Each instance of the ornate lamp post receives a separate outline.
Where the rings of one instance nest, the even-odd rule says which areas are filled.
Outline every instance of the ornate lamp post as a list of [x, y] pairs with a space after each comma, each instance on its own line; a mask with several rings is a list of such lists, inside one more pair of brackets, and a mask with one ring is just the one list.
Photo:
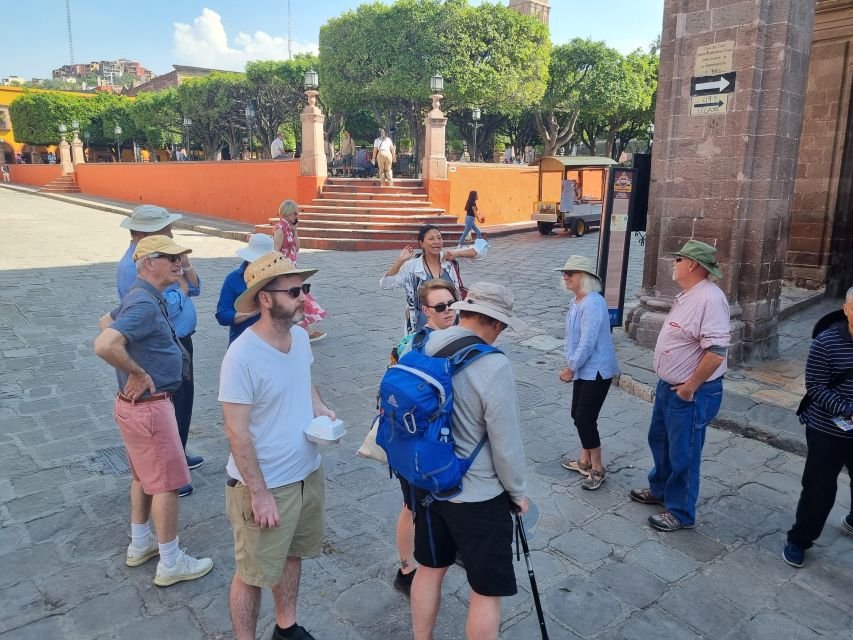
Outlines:
[[302, 176], [327, 176], [327, 159], [325, 154], [323, 126], [325, 118], [320, 109], [316, 104], [318, 93], [319, 80], [317, 72], [311, 69], [304, 73], [304, 86], [308, 102], [300, 117], [302, 125], [302, 152], [300, 158], [300, 172]]
[[483, 126], [479, 122], [481, 118], [481, 109], [478, 107], [472, 110], [472, 123], [468, 123], [468, 125], [473, 127], [472, 159], [472, 163], [477, 161], [477, 133], [479, 126]]
[[184, 116], [183, 121], [185, 135], [185, 139], [186, 159], [189, 160], [189, 149], [190, 145], [189, 134], [189, 128], [192, 124], [191, 118], [187, 116]]
[[440, 108], [444, 83], [444, 78], [440, 74], [436, 73], [430, 77], [430, 85], [432, 104], [432, 109], [428, 114], [424, 122], [425, 128], [425, 144], [423, 161], [422, 165], [423, 177], [427, 184], [433, 180], [447, 180], [446, 139], [446, 125], [447, 119]]
[[249, 159], [251, 159], [253, 154], [253, 146], [252, 125], [252, 121], [256, 114], [256, 110], [252, 104], [248, 104], [245, 109], [245, 116], [247, 120], [248, 128], [249, 136], [248, 134], [249, 146]]
[[647, 152], [650, 153], [652, 152], [653, 140], [654, 128], [654, 124], [650, 123], [647, 128], [648, 140], [648, 147]]
[[116, 137], [117, 149], [117, 162], [121, 162], [121, 141], [120, 137], [122, 133], [122, 128], [117, 124], [115, 127], [114, 132]]
[[71, 145], [71, 157], [74, 165], [82, 163], [85, 163], [85, 156], [83, 152], [83, 144], [80, 139], [79, 132], [80, 124], [78, 120], [74, 119], [71, 123], [71, 126], [73, 134]]

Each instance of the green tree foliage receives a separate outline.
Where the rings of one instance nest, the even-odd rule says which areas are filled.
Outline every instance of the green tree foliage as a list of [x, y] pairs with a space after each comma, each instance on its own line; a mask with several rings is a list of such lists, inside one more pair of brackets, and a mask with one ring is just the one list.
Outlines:
[[99, 112], [101, 102], [95, 99], [99, 96], [90, 97], [56, 92], [31, 92], [27, 91], [11, 102], [9, 110], [11, 119], [14, 124], [15, 141], [37, 146], [54, 145], [60, 142], [59, 126], [64, 123], [69, 129], [73, 120], [79, 121], [83, 130]]
[[145, 140], [149, 149], [152, 150], [180, 142], [182, 135], [182, 118], [177, 88], [172, 87], [162, 91], [140, 93], [132, 103], [130, 114], [136, 128], [145, 132]]

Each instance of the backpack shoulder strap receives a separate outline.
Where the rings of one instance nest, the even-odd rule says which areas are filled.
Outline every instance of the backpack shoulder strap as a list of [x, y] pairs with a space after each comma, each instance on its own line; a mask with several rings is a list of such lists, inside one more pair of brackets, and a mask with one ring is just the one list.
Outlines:
[[446, 345], [433, 355], [433, 357], [446, 358], [453, 356], [467, 347], [478, 344], [482, 345], [486, 345], [485, 341], [478, 336], [474, 335], [464, 336]]

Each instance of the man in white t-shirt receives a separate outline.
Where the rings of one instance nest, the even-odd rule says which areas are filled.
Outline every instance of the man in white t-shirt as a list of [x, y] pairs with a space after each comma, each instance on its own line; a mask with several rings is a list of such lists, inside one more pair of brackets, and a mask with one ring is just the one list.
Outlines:
[[379, 129], [379, 134], [374, 143], [372, 162], [376, 163], [378, 158], [378, 169], [380, 181], [383, 186], [387, 180], [388, 186], [393, 186], [392, 164], [396, 161], [396, 150], [391, 138], [387, 137], [384, 129]]
[[260, 309], [260, 319], [231, 344], [221, 366], [219, 399], [222, 405], [231, 452], [227, 465], [226, 510], [234, 532], [236, 567], [230, 590], [231, 617], [236, 640], [255, 639], [262, 587], [272, 587], [276, 619], [273, 640], [314, 640], [312, 635], [296, 622], [296, 601], [303, 557], [320, 556], [323, 537], [325, 500], [323, 471], [317, 445], [307, 440], [304, 431], [314, 417], [327, 416], [334, 420], [336, 414], [325, 405], [311, 379], [312, 353], [306, 331], [299, 326], [310, 285], [303, 282], [317, 270], [296, 268], [281, 252], [270, 252], [252, 262], [244, 273], [247, 289], [235, 302], [236, 312], [247, 313]]
[[285, 151], [283, 142], [284, 134], [283, 132], [279, 132], [276, 137], [272, 142], [270, 147], [271, 157], [273, 159], [281, 159], [285, 158]]

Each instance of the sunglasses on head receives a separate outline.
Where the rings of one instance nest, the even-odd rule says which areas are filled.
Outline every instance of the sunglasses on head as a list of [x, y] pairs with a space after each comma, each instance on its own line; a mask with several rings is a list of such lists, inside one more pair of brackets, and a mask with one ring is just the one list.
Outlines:
[[289, 294], [291, 298], [295, 299], [299, 297], [300, 293], [303, 293], [307, 295], [310, 291], [311, 287], [311, 283], [304, 283], [300, 286], [293, 287], [286, 289], [265, 289], [262, 291], [269, 292], [284, 292]]
[[179, 255], [155, 254], [151, 254], [150, 258], [154, 259], [159, 258], [163, 258], [167, 259], [171, 263], [175, 263], [181, 261], [181, 256]]
[[458, 301], [454, 299], [451, 303], [440, 303], [436, 305], [432, 306], [428, 305], [423, 305], [423, 306], [434, 309], [437, 313], [442, 313], [450, 309], [450, 305]]

